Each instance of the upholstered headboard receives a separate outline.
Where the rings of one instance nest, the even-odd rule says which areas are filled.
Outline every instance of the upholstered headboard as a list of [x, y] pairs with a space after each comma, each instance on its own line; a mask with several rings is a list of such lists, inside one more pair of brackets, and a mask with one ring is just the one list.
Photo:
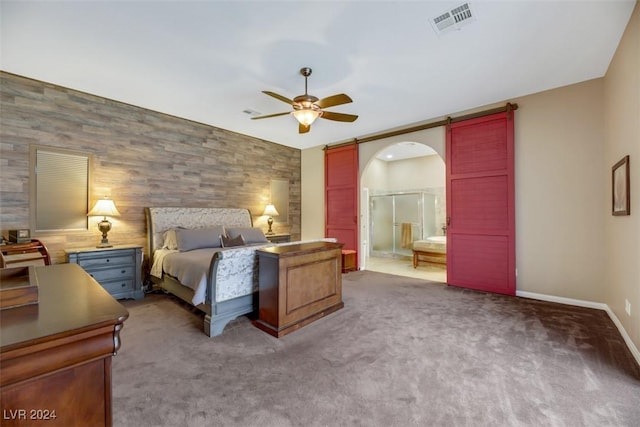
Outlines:
[[182, 207], [146, 207], [145, 212], [147, 223], [147, 231], [150, 255], [152, 261], [154, 251], [161, 248], [163, 244], [163, 235], [168, 229], [181, 227], [190, 229], [205, 228], [220, 225], [227, 227], [253, 227], [252, 218], [249, 210], [236, 208], [204, 208]]

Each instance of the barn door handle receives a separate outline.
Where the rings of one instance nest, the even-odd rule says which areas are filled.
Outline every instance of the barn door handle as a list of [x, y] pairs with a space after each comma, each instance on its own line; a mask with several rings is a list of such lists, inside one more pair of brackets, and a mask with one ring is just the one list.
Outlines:
[[447, 226], [449, 226], [451, 221], [451, 217], [449, 216], [447, 216], [447, 221], [446, 219]]

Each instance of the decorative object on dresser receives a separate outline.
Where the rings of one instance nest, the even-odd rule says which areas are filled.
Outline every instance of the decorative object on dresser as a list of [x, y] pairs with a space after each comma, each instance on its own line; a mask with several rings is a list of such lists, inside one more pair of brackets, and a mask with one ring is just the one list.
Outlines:
[[253, 322], [260, 329], [276, 337], [281, 337], [337, 310], [343, 308], [341, 258], [342, 243], [314, 242], [262, 248], [257, 251], [259, 258], [259, 318]]
[[93, 209], [87, 213], [87, 216], [103, 216], [103, 220], [98, 223], [98, 227], [102, 234], [102, 238], [101, 243], [96, 247], [101, 248], [107, 248], [113, 246], [108, 242], [107, 233], [112, 229], [112, 224], [108, 221], [107, 216], [121, 216], [112, 199], [105, 198], [97, 201]]
[[76, 264], [59, 264], [34, 268], [39, 286], [39, 303], [0, 310], [0, 399], [4, 426], [39, 425], [72, 427], [77, 426], [112, 426], [112, 393], [111, 360], [121, 346], [119, 333], [130, 313], [109, 295]]
[[273, 221], [273, 216], [278, 216], [279, 214], [274, 205], [270, 203], [271, 204], [267, 204], [263, 213], [264, 216], [268, 216], [268, 221], [267, 219], [268, 227], [268, 231], [265, 233], [267, 236], [275, 234], [272, 229]]
[[30, 234], [30, 230], [28, 229], [20, 229], [16, 230], [10, 230], [8, 231], [9, 237], [8, 241], [10, 242], [17, 243], [28, 243], [31, 241]]
[[0, 268], [25, 266], [26, 265], [50, 265], [51, 261], [49, 253], [45, 245], [39, 240], [31, 238], [29, 243], [14, 243], [0, 244]]
[[78, 264], [92, 277], [99, 283], [116, 299], [128, 298], [141, 299], [144, 295], [141, 276], [142, 270], [142, 247], [137, 245], [115, 246], [108, 248], [85, 248], [65, 250], [68, 262]]

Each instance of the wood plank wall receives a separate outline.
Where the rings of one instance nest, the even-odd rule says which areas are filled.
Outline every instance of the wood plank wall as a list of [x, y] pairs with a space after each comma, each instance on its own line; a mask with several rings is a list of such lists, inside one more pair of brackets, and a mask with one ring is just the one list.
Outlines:
[[[29, 151], [32, 144], [83, 151], [92, 155], [91, 204], [106, 195], [114, 199], [121, 216], [112, 220], [113, 226], [108, 239], [114, 244], [138, 244], [146, 246], [146, 226], [143, 207], [148, 206], [236, 207], [251, 209], [255, 226], [266, 228], [266, 219], [260, 216], [270, 197], [270, 179], [285, 179], [289, 180], [289, 224], [274, 223], [275, 232], [290, 232], [295, 240], [300, 238], [301, 210], [301, 159], [300, 150], [206, 125], [4, 72], [0, 72], [0, 230], [5, 238], [9, 229], [29, 228]], [[94, 219], [86, 232], [52, 233], [35, 236], [46, 244], [55, 263], [65, 262], [64, 249], [96, 246], [101, 237]]]

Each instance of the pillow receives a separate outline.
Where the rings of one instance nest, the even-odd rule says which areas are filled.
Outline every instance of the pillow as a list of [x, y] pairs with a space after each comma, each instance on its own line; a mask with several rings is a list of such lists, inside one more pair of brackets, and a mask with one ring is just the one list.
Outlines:
[[227, 237], [234, 238], [241, 235], [243, 238], [245, 244], [262, 243], [269, 243], [263, 232], [260, 228], [254, 227], [249, 227], [245, 228], [230, 228], [226, 229]]
[[162, 248], [163, 249], [167, 249], [174, 250], [178, 249], [177, 238], [175, 229], [170, 229], [166, 231], [165, 232], [163, 236], [164, 238], [164, 242]]
[[178, 250], [182, 252], [203, 248], [217, 248], [221, 247], [221, 236], [224, 235], [224, 230], [223, 226], [215, 226], [210, 228], [190, 229], [177, 229], [176, 232]]
[[244, 246], [245, 242], [242, 235], [238, 235], [237, 237], [232, 238], [222, 235], [221, 238], [222, 243], [222, 247]]

